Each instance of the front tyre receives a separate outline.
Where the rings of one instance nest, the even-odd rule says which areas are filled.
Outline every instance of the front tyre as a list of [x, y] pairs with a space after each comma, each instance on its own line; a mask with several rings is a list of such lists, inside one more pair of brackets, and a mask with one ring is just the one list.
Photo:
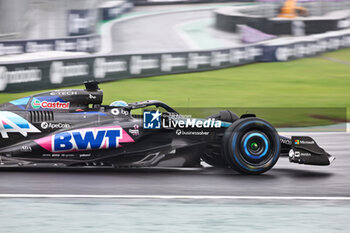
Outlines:
[[250, 117], [238, 120], [231, 125], [225, 132], [222, 142], [223, 154], [229, 166], [233, 169], [244, 174], [260, 174], [265, 172], [272, 168], [278, 160], [281, 148], [278, 133], [272, 125], [266, 121], [255, 117]]

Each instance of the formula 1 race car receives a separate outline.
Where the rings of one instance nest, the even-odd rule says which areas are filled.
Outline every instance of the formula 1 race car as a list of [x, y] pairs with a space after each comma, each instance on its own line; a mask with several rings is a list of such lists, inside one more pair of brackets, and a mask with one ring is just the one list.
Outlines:
[[202, 160], [210, 165], [231, 168], [241, 173], [248, 174], [259, 174], [265, 172], [273, 167], [281, 154], [289, 154], [289, 162], [314, 165], [329, 165], [333, 158], [316, 144], [312, 138], [298, 136], [290, 138], [280, 136], [270, 123], [251, 114], [245, 114], [240, 117], [230, 111], [222, 111], [206, 119], [199, 119], [187, 117], [181, 115], [163, 102], [153, 100], [131, 103], [117, 101], [109, 105], [102, 105], [103, 93], [99, 88], [96, 81], [85, 82], [86, 90], [74, 90], [70, 89], [51, 91], [19, 99], [0, 105], [0, 167], [69, 167], [76, 168], [107, 167], [117, 168], [128, 167], [199, 167]]

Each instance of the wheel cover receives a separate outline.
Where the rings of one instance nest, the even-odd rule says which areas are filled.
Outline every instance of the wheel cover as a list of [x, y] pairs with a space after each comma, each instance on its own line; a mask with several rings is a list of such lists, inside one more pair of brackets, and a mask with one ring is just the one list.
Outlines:
[[265, 156], [267, 153], [269, 149], [269, 141], [266, 135], [262, 133], [258, 132], [248, 132], [247, 134], [243, 136], [243, 146], [245, 154], [249, 157], [253, 159], [259, 159]]

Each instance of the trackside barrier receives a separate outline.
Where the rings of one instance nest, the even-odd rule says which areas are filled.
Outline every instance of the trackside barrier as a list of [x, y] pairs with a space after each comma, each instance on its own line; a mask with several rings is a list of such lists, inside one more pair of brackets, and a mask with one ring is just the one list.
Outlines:
[[27, 40], [16, 40], [0, 41], [0, 56], [5, 55], [12, 55], [16, 54], [29, 53], [49, 51], [58, 51], [81, 52], [85, 52], [92, 53], [98, 51], [100, 46], [100, 36], [95, 34], [79, 36], [61, 38], [49, 39]]
[[314, 56], [325, 52], [337, 50], [342, 48], [346, 48], [350, 47], [350, 30], [348, 29], [346, 30], [330, 32], [297, 38], [276, 39], [270, 42], [264, 43], [263, 48], [263, 54], [258, 61], [266, 62], [283, 61], [287, 61], [295, 59]]
[[100, 20], [105, 21], [114, 19], [120, 16], [124, 13], [132, 9], [134, 5], [133, 2], [133, 1], [128, 0], [126, 1], [109, 1], [99, 6], [98, 11], [100, 15], [99, 16]]
[[288, 61], [294, 59], [312, 56], [325, 52], [350, 47], [350, 30], [344, 30], [293, 39], [277, 39], [270, 42], [239, 47], [224, 49], [205, 51], [201, 51], [165, 53], [143, 54], [110, 55], [98, 56], [85, 56], [77, 58], [72, 58], [15, 62], [0, 62], [0, 90], [7, 92], [22, 92], [26, 91], [53, 88], [58, 88], [71, 85], [80, 85], [83, 81], [94, 79], [103, 82], [135, 77], [143, 77], [168, 74], [194, 72], [218, 69], [258, 62]]
[[147, 5], [162, 5], [181, 4], [185, 4], [204, 3], [214, 3], [233, 2], [254, 2], [251, 0], [133, 0], [134, 4], [138, 6], [139, 4], [140, 6]]
[[215, 27], [221, 30], [232, 32], [236, 32], [238, 28], [237, 25], [245, 25], [261, 31], [268, 34], [277, 35], [293, 35], [297, 36], [324, 33], [329, 31], [342, 30], [350, 27], [350, 10], [345, 10], [329, 13], [321, 17], [299, 17], [296, 19], [276, 18], [277, 13], [275, 5], [265, 4], [263, 5], [233, 7], [229, 7], [221, 8], [215, 11]]
[[87, 56], [76, 58], [72, 58], [45, 60], [5, 63], [0, 63], [0, 90], [8, 92], [21, 92], [33, 90], [52, 88], [58, 88], [64, 86], [81, 84], [85, 80], [95, 79], [101, 82], [117, 80], [126, 78], [190, 72], [201, 71], [246, 64], [254, 62], [261, 53], [261, 46], [255, 45], [238, 48], [209, 51], [187, 52], [165, 53], [122, 55]]

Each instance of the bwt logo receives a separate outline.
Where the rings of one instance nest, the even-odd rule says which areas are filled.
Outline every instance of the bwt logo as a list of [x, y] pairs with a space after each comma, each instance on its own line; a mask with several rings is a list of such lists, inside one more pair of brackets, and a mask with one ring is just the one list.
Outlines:
[[161, 127], [161, 114], [158, 109], [157, 111], [144, 111], [143, 118], [144, 123], [143, 124], [144, 129], [160, 129]]
[[79, 131], [75, 131], [65, 132], [54, 135], [53, 140], [53, 152], [81, 151], [98, 149], [117, 148], [119, 144], [119, 141], [122, 137], [122, 133], [121, 129], [105, 130], [87, 130], [84, 132]]
[[35, 140], [35, 142], [47, 151], [56, 153], [69, 152], [84, 151], [100, 149], [109, 149], [118, 148], [120, 145], [120, 143], [131, 143], [135, 141], [126, 133], [124, 129], [119, 126], [108, 126], [105, 127], [88, 128], [63, 132]]

